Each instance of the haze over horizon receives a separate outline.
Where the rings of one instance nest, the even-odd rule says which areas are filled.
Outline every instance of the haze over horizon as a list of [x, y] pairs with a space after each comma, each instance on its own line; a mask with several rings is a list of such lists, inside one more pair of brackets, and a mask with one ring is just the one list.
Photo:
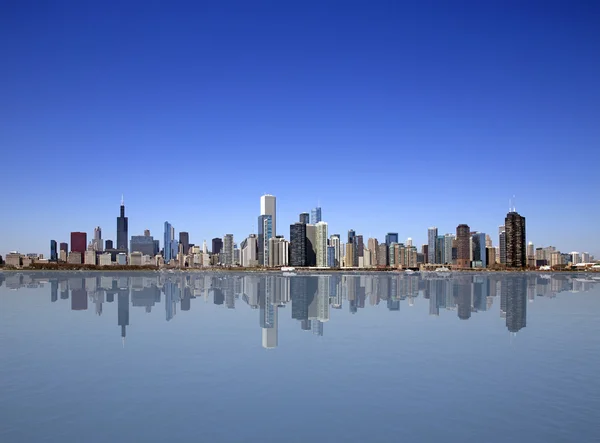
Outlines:
[[348, 230], [382, 240], [387, 232], [398, 232], [401, 240], [411, 237], [417, 246], [427, 242], [427, 227], [437, 226], [440, 233], [454, 232], [460, 222], [491, 236], [495, 244], [512, 196], [516, 196], [516, 210], [527, 218], [527, 240], [538, 246], [555, 245], [561, 252], [584, 251], [600, 257], [600, 241], [597, 235], [600, 143], [600, 4], [556, 2], [444, 2], [418, 3], [278, 2], [176, 3], [34, 3], [8, 2], [0, 15], [0, 48], [4, 64], [0, 76], [0, 141], [3, 163], [1, 256], [12, 250], [48, 254], [50, 239], [69, 242], [70, 231], [86, 231], [90, 239], [95, 226], [101, 226], [104, 238], [115, 240], [120, 198], [124, 194], [130, 237], [148, 229], [162, 243], [164, 221], [189, 234], [195, 245], [232, 232], [237, 243], [257, 229], [260, 195], [267, 193], [277, 196], [277, 233], [289, 237], [289, 225], [320, 203], [330, 232], [345, 236]]

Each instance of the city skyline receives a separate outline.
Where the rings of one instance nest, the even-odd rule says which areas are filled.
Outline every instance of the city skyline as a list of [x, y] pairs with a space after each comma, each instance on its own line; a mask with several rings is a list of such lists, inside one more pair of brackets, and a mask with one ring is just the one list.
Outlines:
[[509, 197], [516, 195], [516, 210], [526, 215], [528, 241], [566, 251], [587, 251], [600, 257], [600, 240], [591, 221], [600, 219], [600, 207], [594, 203], [599, 185], [595, 168], [599, 162], [600, 78], [598, 4], [525, 4], [515, 9], [492, 1], [452, 7], [442, 1], [439, 8], [416, 4], [245, 5], [237, 7], [197, 4], [185, 10], [168, 5], [148, 7], [142, 17], [125, 5], [113, 8], [79, 5], [30, 8], [17, 1], [1, 15], [0, 37], [10, 45], [0, 77], [2, 124], [0, 139], [5, 165], [1, 203], [0, 253], [48, 251], [48, 239], [67, 240], [71, 231], [91, 232], [97, 225], [118, 247], [113, 214], [121, 193], [127, 198], [128, 235], [141, 235], [147, 228], [159, 239], [164, 221], [189, 234], [194, 243], [231, 233], [241, 241], [256, 229], [256, 196], [269, 192], [278, 197], [277, 234], [297, 220], [298, 214], [321, 207], [330, 232], [354, 231], [381, 240], [387, 232], [398, 232], [401, 239], [412, 237], [417, 246], [426, 243], [426, 227], [437, 226], [440, 235], [453, 232], [459, 223], [493, 235], [504, 218]]

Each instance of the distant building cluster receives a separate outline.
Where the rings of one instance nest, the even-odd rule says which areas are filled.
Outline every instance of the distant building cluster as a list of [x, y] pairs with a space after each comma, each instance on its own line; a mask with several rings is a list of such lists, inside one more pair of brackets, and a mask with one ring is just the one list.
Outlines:
[[368, 269], [372, 268], [417, 269], [528, 269], [599, 268], [588, 252], [562, 253], [552, 246], [535, 248], [531, 242], [526, 243], [526, 219], [511, 207], [498, 231], [498, 245], [494, 246], [490, 234], [472, 230], [468, 224], [459, 224], [454, 233], [439, 234], [437, 227], [430, 227], [427, 232], [427, 243], [417, 249], [410, 238], [401, 242], [397, 232], [389, 232], [381, 242], [376, 238], [365, 239], [351, 228], [344, 237], [338, 233], [330, 233], [327, 222], [323, 221], [321, 206], [299, 214], [298, 221], [289, 226], [289, 239], [277, 232], [277, 208], [275, 196], [267, 194], [260, 197], [260, 213], [257, 219], [257, 230], [237, 244], [232, 233], [212, 239], [210, 251], [205, 239], [201, 246], [191, 243], [189, 233], [184, 231], [176, 235], [175, 228], [166, 220], [161, 244], [147, 229], [142, 235], [129, 236], [124, 200], [122, 199], [116, 225], [116, 245], [110, 240], [103, 240], [101, 227], [94, 228], [93, 238], [88, 243], [87, 232], [70, 232], [70, 244], [50, 240], [50, 255], [10, 253], [4, 259], [6, 266], [27, 267], [34, 263], [56, 262], [102, 266], [120, 265], [153, 266], [172, 268], [200, 268], [213, 266], [255, 268], [307, 267], [336, 269], [345, 268]]

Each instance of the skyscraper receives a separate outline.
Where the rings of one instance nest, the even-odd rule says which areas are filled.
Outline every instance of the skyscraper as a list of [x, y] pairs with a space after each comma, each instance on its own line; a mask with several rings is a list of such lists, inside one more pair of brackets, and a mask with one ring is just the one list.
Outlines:
[[101, 229], [99, 226], [94, 229], [93, 250], [97, 251], [101, 251], [103, 250], [103, 246], [102, 233]]
[[506, 239], [506, 266], [514, 268], [525, 268], [527, 263], [526, 250], [526, 240], [525, 217], [523, 217], [514, 210], [507, 214], [505, 219]]
[[356, 235], [354, 230], [350, 229], [348, 232], [348, 239], [347, 243], [350, 244], [352, 244], [354, 241], [355, 235]]
[[316, 225], [312, 224], [308, 224], [306, 227], [306, 266], [316, 266], [317, 262], [316, 253], [317, 255], [317, 242]]
[[309, 224], [310, 222], [310, 214], [305, 212], [303, 213], [301, 213], [299, 217], [299, 221], [300, 223]]
[[51, 240], [50, 243], [50, 261], [56, 262], [58, 259], [57, 243], [55, 240]]
[[321, 207], [315, 207], [311, 212], [310, 224], [316, 224], [322, 221], [321, 211]]
[[398, 243], [399, 237], [398, 238], [398, 233], [387, 233], [385, 237], [385, 242], [388, 247], [393, 243]]
[[444, 259], [443, 263], [448, 264], [453, 264], [452, 249], [453, 241], [455, 238], [453, 234], [445, 234], [444, 239]]
[[500, 259], [500, 263], [504, 265], [506, 264], [506, 230], [504, 225], [503, 225], [499, 227], [499, 245]]
[[290, 266], [306, 266], [307, 259], [306, 244], [306, 224], [301, 222], [290, 225]]
[[430, 227], [428, 230], [428, 255], [427, 259], [428, 263], [441, 263], [441, 261], [437, 261], [437, 248], [436, 242], [438, 235], [438, 231], [437, 227]]
[[120, 215], [117, 219], [117, 249], [121, 250], [128, 251], [128, 219], [125, 215], [125, 211], [124, 200], [122, 196], [120, 211]]
[[268, 251], [269, 239], [273, 237], [273, 232], [272, 217], [269, 213], [265, 215], [260, 215], [258, 218], [258, 260], [260, 266], [268, 266]]
[[111, 240], [106, 240], [105, 243], [105, 250], [109, 250], [113, 249], [113, 241]]
[[183, 247], [183, 255], [187, 255], [189, 251], [189, 233], [187, 232], [180, 232], [179, 235], [179, 242]]
[[472, 233], [472, 249], [473, 263], [473, 267], [487, 268], [487, 253], [485, 244], [486, 240], [486, 235], [483, 233], [477, 233]]
[[233, 234], [225, 234], [223, 241], [223, 252], [222, 257], [223, 255], [222, 263], [226, 266], [233, 266], [234, 248]]
[[149, 236], [144, 235], [142, 236], [132, 236], [130, 242], [130, 252], [140, 252], [144, 255], [148, 255], [152, 257], [156, 255], [155, 248], [155, 242], [152, 236], [148, 235]]
[[325, 222], [319, 221], [321, 222], [316, 223], [316, 259], [318, 267], [327, 267], [327, 250], [328, 228], [328, 224]]
[[260, 215], [271, 215], [271, 226], [272, 236], [276, 238], [276, 197], [272, 195], [267, 194], [262, 196], [261, 197], [261, 210]]
[[342, 252], [341, 245], [341, 241], [340, 234], [332, 234], [330, 238], [330, 244], [334, 249], [334, 260], [333, 265], [329, 265], [332, 267], [337, 267], [335, 268], [341, 267], [341, 263], [340, 263]]
[[215, 255], [221, 254], [220, 253], [221, 251], [223, 246], [223, 242], [221, 238], [213, 238], [212, 241], [212, 246], [211, 253]]
[[457, 250], [457, 266], [463, 268], [468, 268], [470, 265], [470, 229], [468, 225], [464, 224], [458, 225], [456, 230]]
[[164, 225], [164, 242], [163, 246], [164, 250], [164, 259], [165, 263], [169, 263], [171, 259], [175, 258], [175, 255], [173, 253], [174, 229], [170, 223], [166, 221]]
[[79, 252], [83, 258], [83, 256], [86, 250], [87, 242], [87, 234], [84, 232], [71, 232], [71, 252]]

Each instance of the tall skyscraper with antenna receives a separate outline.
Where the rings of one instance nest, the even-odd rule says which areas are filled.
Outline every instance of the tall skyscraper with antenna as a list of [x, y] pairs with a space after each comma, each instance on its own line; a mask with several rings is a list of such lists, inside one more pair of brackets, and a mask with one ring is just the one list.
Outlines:
[[122, 195], [120, 210], [120, 215], [117, 219], [117, 249], [121, 250], [128, 251], [128, 219], [125, 215], [125, 210], [124, 199]]

